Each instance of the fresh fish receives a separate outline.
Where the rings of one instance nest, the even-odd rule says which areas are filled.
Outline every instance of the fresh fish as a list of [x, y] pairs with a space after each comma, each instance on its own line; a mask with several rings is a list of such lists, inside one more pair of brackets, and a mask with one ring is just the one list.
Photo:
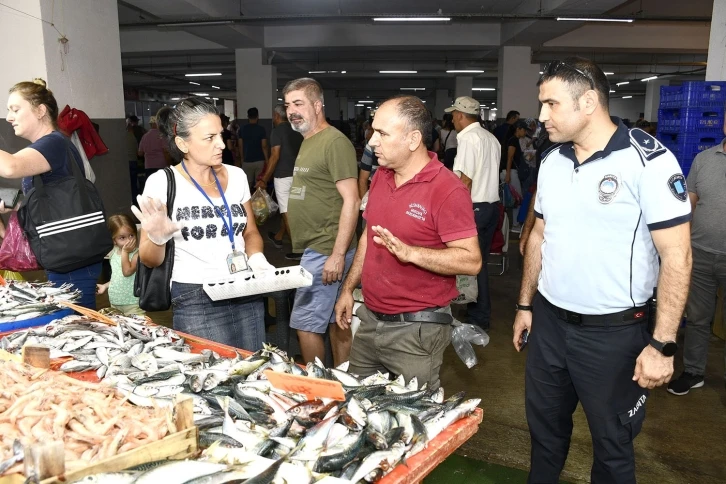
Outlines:
[[94, 474], [73, 482], [77, 484], [130, 484], [134, 483], [138, 476], [138, 472], [110, 472], [108, 473]]
[[356, 483], [367, 476], [372, 472], [378, 469], [382, 470], [384, 474], [390, 471], [402, 458], [406, 448], [402, 446], [395, 446], [390, 449], [378, 451], [371, 454], [364, 459], [350, 481]]
[[227, 465], [208, 462], [189, 460], [183, 461], [170, 461], [166, 464], [140, 474], [134, 482], [134, 484], [182, 484], [192, 479], [222, 471]]
[[59, 367], [60, 371], [67, 372], [80, 372], [88, 370], [92, 368], [92, 363], [83, 361], [70, 360], [70, 361], [64, 363]]
[[209, 356], [200, 354], [189, 353], [185, 353], [167, 348], [163, 347], [158, 347], [153, 350], [154, 356], [166, 360], [182, 362], [186, 364], [194, 362], [205, 362], [209, 360]]
[[12, 446], [13, 454], [11, 457], [0, 463], [0, 475], [4, 474], [5, 472], [17, 463], [23, 461], [24, 457], [24, 449], [19, 439], [15, 439]]
[[356, 458], [365, 443], [366, 437], [363, 431], [357, 434], [353, 434], [354, 438], [351, 442], [347, 442], [339, 446], [333, 448], [321, 455], [316, 462], [314, 468], [314, 472], [327, 473], [342, 469]]
[[131, 358], [131, 365], [140, 370], [146, 372], [156, 372], [158, 369], [158, 365], [157, 361], [151, 354], [147, 353], [139, 353]]

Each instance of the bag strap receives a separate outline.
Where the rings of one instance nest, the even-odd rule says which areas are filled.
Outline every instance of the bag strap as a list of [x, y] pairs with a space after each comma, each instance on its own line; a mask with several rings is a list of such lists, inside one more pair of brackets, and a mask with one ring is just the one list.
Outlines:
[[[80, 195], [82, 208], [85, 213], [91, 213], [92, 207], [85, 182], [85, 177], [81, 172], [80, 168], [70, 147], [71, 143], [66, 137], [66, 143], [67, 163], [70, 163], [70, 170], [76, 181]], [[48, 199], [44, 184], [40, 175], [33, 176], [33, 186], [39, 197]], [[50, 215], [46, 204], [39, 204], [42, 220], [50, 220]]]
[[450, 136], [453, 130], [449, 130], [449, 131], [446, 138], [445, 138], [443, 150], [446, 151], [446, 146], [448, 139]]
[[175, 178], [171, 167], [165, 167], [164, 169], [167, 179], [167, 215], [171, 220], [173, 213], [173, 204], [175, 200], [176, 189]]

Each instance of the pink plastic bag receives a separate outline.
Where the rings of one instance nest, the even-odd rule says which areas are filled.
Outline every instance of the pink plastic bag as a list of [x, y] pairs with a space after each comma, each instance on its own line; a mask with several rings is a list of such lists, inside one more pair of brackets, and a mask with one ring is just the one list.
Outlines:
[[19, 223], [16, 211], [12, 211], [6, 230], [5, 237], [0, 248], [0, 269], [21, 272], [41, 269], [37, 262], [25, 235]]

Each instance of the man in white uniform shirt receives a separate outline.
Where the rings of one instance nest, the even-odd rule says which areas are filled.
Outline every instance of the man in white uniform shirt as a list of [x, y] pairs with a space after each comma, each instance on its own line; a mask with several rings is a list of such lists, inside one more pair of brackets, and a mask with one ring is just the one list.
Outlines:
[[478, 121], [480, 106], [479, 102], [470, 97], [458, 97], [453, 105], [444, 111], [452, 113], [454, 126], [457, 132], [458, 147], [453, 169], [470, 191], [472, 199], [482, 260], [482, 267], [477, 277], [478, 291], [477, 301], [468, 305], [469, 323], [477, 325], [488, 331], [490, 323], [491, 307], [488, 286], [487, 258], [499, 217], [498, 171], [501, 149], [500, 143], [493, 134], [481, 127]]

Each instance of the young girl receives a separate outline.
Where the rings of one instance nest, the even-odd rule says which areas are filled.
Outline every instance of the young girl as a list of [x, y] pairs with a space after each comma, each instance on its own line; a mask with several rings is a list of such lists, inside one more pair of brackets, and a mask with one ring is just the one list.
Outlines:
[[139, 306], [139, 299], [133, 295], [134, 280], [138, 262], [138, 245], [137, 228], [129, 216], [121, 214], [111, 216], [108, 221], [109, 229], [112, 235], [115, 247], [110, 260], [112, 272], [109, 283], [97, 285], [97, 294], [103, 294], [107, 289], [111, 306], [126, 315], [143, 315], [144, 311]]

